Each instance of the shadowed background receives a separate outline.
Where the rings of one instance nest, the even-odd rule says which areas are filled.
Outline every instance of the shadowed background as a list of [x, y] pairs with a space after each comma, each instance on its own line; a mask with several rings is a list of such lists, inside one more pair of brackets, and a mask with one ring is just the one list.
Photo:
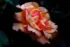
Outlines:
[[[70, 1], [64, 0], [66, 1], [62, 0], [56, 0], [58, 1], [54, 0], [3, 0], [5, 1], [1, 0], [0, 1], [0, 31], [1, 29], [0, 34], [0, 47], [3, 47], [1, 46], [6, 47], [15, 47], [13, 46], [18, 47], [16, 46], [20, 47], [24, 47], [22, 46], [27, 47], [27, 46], [34, 47], [38, 47], [36, 46], [43, 47], [65, 47], [69, 46], [69, 42], [68, 44], [69, 40], [69, 30], [70, 22], [69, 24], [70, 16], [70, 9], [68, 8], [70, 8], [69, 4], [70, 6]], [[53, 22], [54, 22], [59, 26], [58, 31], [58, 36], [52, 40], [51, 41], [50, 39], [51, 43], [50, 45], [46, 44], [47, 45], [42, 45], [38, 43], [37, 42], [32, 40], [29, 35], [26, 34], [19, 31], [17, 32], [12, 30], [12, 26], [13, 22], [17, 22], [14, 18], [13, 16], [15, 11], [16, 12], [19, 11], [17, 12], [22, 11], [14, 6], [18, 5], [16, 4], [20, 4], [20, 5], [26, 2], [30, 2], [28, 1], [34, 1], [38, 3], [39, 5], [45, 7], [47, 9], [48, 9], [50, 15]]]

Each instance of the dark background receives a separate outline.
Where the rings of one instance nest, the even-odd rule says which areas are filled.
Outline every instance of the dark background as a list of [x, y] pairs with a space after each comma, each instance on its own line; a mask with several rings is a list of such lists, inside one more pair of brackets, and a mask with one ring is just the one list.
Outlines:
[[[13, 5], [8, 2], [4, 2], [4, 1], [0, 3], [0, 6], [4, 6], [2, 5], [7, 4], [4, 10], [1, 8], [0, 8], [0, 30], [2, 30], [7, 36], [9, 40], [9, 45], [5, 46], [7, 45], [2, 45], [5, 47], [18, 47], [16, 46], [21, 47], [29, 47], [27, 46], [32, 47], [69, 47], [70, 46], [69, 43], [69, 39], [70, 41], [69, 37], [69, 33], [70, 29], [69, 30], [70, 25], [69, 21], [70, 23], [69, 19], [70, 21], [70, 8], [69, 4], [70, 6], [70, 1], [66, 0], [65, 1], [63, 0], [42, 0], [43, 2], [43, 4], [39, 3], [42, 1], [40, 0], [19, 0], [19, 3], [17, 4], [21, 4], [20, 5], [26, 2], [33, 1], [37, 2], [39, 5], [45, 7], [47, 9], [48, 9], [50, 15], [53, 22], [55, 22], [58, 26], [59, 27], [58, 30], [58, 36], [52, 40], [50, 40], [51, 42], [50, 46], [49, 44], [43, 45], [40, 44], [35, 41], [32, 40], [29, 35], [26, 34], [21, 32], [22, 31], [18, 31], [18, 32], [12, 30], [12, 25], [14, 22], [18, 22], [14, 19], [13, 15], [14, 17], [14, 12], [15, 12], [19, 11], [17, 12], [21, 11], [21, 10], [17, 8]], [[2, 12], [3, 10], [3, 13], [1, 13]]]

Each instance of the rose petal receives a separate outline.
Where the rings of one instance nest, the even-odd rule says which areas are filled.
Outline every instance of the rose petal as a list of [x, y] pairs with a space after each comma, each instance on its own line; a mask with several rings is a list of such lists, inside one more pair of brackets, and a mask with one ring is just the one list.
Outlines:
[[21, 6], [20, 5], [16, 5], [16, 7], [21, 9]]
[[52, 38], [52, 34], [49, 34], [45, 31], [43, 31], [43, 32], [45, 36], [45, 37], [49, 39], [50, 38]]
[[37, 36], [41, 36], [41, 35], [40, 31], [36, 30], [30, 26], [28, 24], [28, 30], [34, 32]]
[[19, 30], [19, 26], [18, 23], [14, 23], [12, 28], [13, 30], [18, 31]]
[[47, 9], [43, 7], [39, 7], [39, 9], [43, 12], [48, 12], [48, 10]]
[[42, 44], [46, 44], [46, 43], [50, 44], [51, 43], [47, 40], [49, 39], [46, 39], [46, 38], [42, 36], [42, 37], [37, 39], [37, 41], [41, 43]]

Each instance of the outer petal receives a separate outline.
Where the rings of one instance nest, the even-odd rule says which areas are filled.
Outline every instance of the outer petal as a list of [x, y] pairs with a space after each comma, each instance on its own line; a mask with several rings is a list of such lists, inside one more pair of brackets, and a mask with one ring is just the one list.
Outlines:
[[14, 23], [12, 28], [13, 30], [18, 31], [19, 30], [19, 26], [18, 23]]
[[16, 5], [16, 7], [21, 9], [21, 6], [20, 5]]
[[49, 40], [47, 39], [43, 36], [39, 38], [36, 40], [42, 44], [46, 44], [46, 43], [50, 44]]
[[49, 34], [45, 31], [43, 31], [44, 34], [46, 38], [50, 39], [51, 37], [52, 39], [52, 34]]
[[39, 7], [40, 11], [45, 12], [45, 13], [49, 11], [47, 9], [43, 7]]

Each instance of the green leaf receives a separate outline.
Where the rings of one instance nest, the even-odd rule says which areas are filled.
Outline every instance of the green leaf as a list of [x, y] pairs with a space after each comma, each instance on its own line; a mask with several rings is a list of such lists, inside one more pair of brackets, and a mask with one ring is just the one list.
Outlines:
[[9, 43], [8, 39], [5, 33], [1, 31], [0, 32], [0, 43], [4, 45], [8, 45]]

